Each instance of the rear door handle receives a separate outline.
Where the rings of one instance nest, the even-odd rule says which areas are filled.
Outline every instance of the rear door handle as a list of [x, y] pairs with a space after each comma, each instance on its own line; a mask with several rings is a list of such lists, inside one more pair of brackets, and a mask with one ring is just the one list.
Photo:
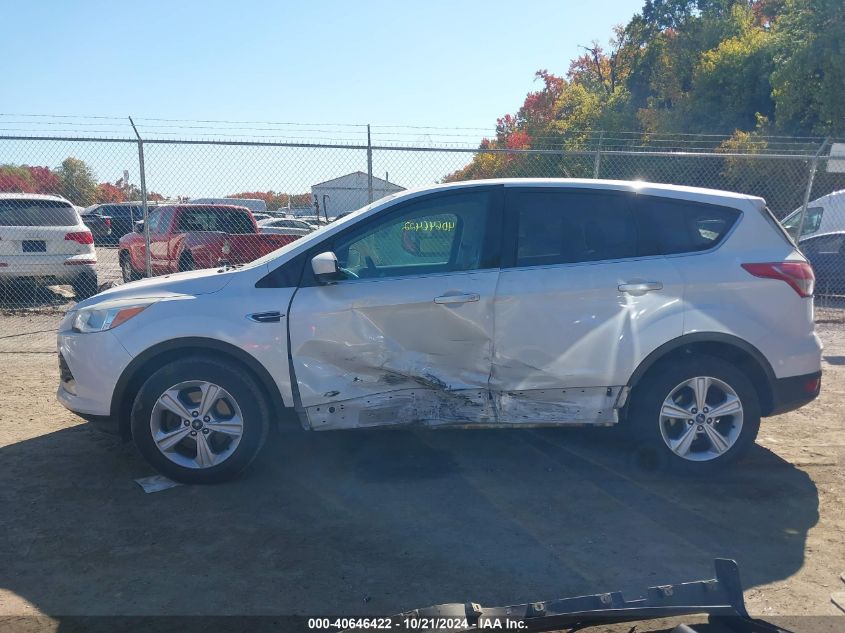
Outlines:
[[630, 283], [623, 283], [618, 286], [618, 290], [633, 295], [641, 295], [651, 291], [661, 290], [664, 285], [660, 282], [634, 282]]
[[465, 293], [467, 294], [445, 295], [434, 298], [434, 302], [438, 304], [457, 304], [471, 302], [476, 302], [480, 300], [480, 295], [476, 293]]

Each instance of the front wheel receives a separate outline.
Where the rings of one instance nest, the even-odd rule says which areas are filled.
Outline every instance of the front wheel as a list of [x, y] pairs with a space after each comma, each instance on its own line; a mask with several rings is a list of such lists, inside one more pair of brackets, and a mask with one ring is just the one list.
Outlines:
[[648, 374], [634, 392], [628, 423], [634, 436], [643, 445], [654, 450], [660, 462], [667, 464], [671, 469], [692, 474], [717, 471], [740, 458], [754, 443], [759, 429], [760, 411], [758, 396], [752, 383], [736, 366], [717, 358], [700, 356], [665, 365]]
[[262, 391], [251, 375], [236, 365], [201, 356], [193, 356], [166, 365], [151, 375], [139, 390], [132, 409], [131, 424], [133, 440], [145, 459], [157, 470], [171, 479], [186, 483], [214, 483], [234, 478], [251, 463], [266, 439], [269, 414]]

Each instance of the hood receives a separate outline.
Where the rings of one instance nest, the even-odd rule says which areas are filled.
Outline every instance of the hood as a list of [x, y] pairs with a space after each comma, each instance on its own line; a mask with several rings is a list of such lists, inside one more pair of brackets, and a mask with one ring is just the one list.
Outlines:
[[82, 308], [105, 301], [132, 299], [163, 298], [179, 296], [195, 296], [215, 293], [221, 290], [232, 280], [234, 275], [238, 274], [238, 270], [229, 270], [218, 272], [222, 269], [215, 268], [170, 274], [115, 286], [77, 304], [76, 308]]

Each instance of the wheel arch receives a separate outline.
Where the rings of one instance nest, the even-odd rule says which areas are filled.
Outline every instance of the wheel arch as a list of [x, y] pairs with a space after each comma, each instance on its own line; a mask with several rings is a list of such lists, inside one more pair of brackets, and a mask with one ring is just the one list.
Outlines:
[[[665, 343], [654, 350], [642, 361], [633, 373], [627, 384], [632, 395], [636, 387], [650, 371], [674, 359], [691, 355], [706, 355], [722, 359], [733, 363], [746, 373], [757, 391], [762, 416], [770, 415], [774, 407], [773, 387], [776, 377], [770, 363], [758, 349], [744, 340], [729, 334], [714, 332], [699, 332], [684, 335]], [[631, 398], [628, 397], [622, 415], [626, 414]]]
[[155, 371], [169, 361], [187, 354], [213, 355], [215, 359], [224, 359], [229, 360], [241, 366], [255, 378], [260, 386], [275, 417], [280, 417], [281, 412], [286, 406], [279, 390], [268, 370], [254, 357], [236, 346], [219, 340], [202, 337], [184, 337], [166, 341], [152, 346], [134, 358], [124, 370], [117, 382], [111, 399], [110, 412], [113, 419], [117, 420], [121, 435], [128, 440], [130, 435], [130, 417], [132, 404], [137, 393], [144, 381]]

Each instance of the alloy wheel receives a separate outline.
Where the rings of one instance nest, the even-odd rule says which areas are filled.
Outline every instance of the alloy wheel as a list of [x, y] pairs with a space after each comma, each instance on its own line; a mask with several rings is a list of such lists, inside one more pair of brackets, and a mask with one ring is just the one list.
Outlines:
[[697, 376], [684, 381], [676, 386], [665, 399], [660, 411], [659, 420], [661, 435], [667, 446], [678, 456], [688, 461], [708, 461], [716, 458], [730, 450], [741, 435], [743, 419], [743, 408], [741, 400], [734, 389], [722, 380], [707, 376]]
[[234, 453], [243, 435], [243, 418], [240, 406], [228, 391], [216, 384], [199, 380], [177, 383], [162, 393], [153, 407], [150, 420], [150, 428], [155, 445], [165, 457], [179, 466], [195, 469], [205, 469], [221, 464]]

